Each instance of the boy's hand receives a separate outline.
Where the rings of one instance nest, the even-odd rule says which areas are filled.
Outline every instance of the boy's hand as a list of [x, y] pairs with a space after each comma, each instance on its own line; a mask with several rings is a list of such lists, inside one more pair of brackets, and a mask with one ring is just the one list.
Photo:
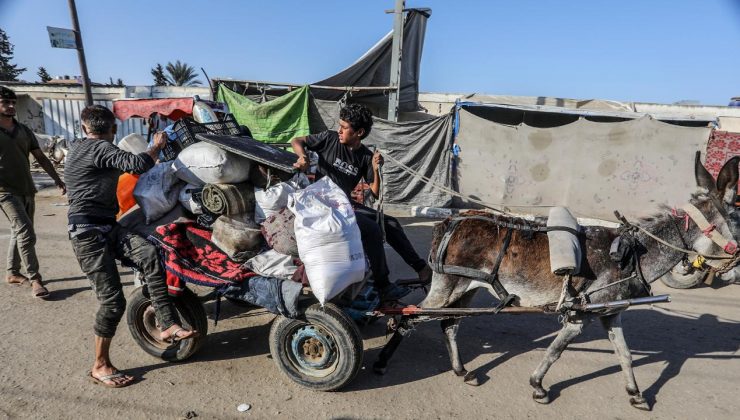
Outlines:
[[292, 166], [302, 172], [306, 172], [309, 169], [310, 163], [307, 157], [305, 156], [300, 156], [297, 160]]
[[378, 170], [380, 165], [384, 164], [384, 159], [379, 150], [376, 150], [373, 155], [372, 161], [373, 169], [377, 171]]
[[154, 134], [153, 139], [152, 148], [156, 150], [157, 151], [159, 151], [163, 149], [167, 143], [168, 139], [168, 137], [166, 133], [162, 131], [161, 131]]

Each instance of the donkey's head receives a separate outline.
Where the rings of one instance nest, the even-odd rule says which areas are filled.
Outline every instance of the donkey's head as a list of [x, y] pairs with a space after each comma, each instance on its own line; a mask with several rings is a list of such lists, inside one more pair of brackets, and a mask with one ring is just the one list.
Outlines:
[[[740, 156], [736, 156], [726, 162], [720, 171], [716, 181], [702, 164], [700, 160], [700, 153], [697, 152], [695, 162], [695, 174], [698, 191], [692, 198], [690, 203], [702, 213], [710, 225], [714, 226], [717, 232], [728, 241], [737, 244], [740, 237], [740, 214], [735, 204], [737, 199]], [[696, 235], [692, 240], [691, 247], [700, 254], [709, 255], [717, 255], [726, 252], [733, 253], [732, 244], [724, 249], [708, 235]], [[721, 280], [730, 281], [740, 277], [740, 266], [720, 276]]]

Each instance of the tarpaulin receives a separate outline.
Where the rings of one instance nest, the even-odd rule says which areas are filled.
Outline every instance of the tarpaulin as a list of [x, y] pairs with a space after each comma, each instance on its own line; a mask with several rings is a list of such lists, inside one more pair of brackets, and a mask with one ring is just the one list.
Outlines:
[[[395, 159], [439, 185], [450, 188], [451, 176], [451, 144], [454, 113], [445, 115], [423, 121], [393, 122], [376, 118], [371, 131], [367, 138], [362, 141], [365, 145], [379, 147], [381, 152]], [[386, 203], [395, 204], [431, 206], [439, 207], [451, 204], [452, 197], [409, 173], [390, 159], [385, 159], [382, 172], [383, 180], [383, 198]]]
[[706, 152], [705, 168], [716, 178], [723, 165], [730, 159], [735, 156], [740, 154], [740, 133], [736, 133], [724, 131], [713, 130], [710, 136]]
[[118, 100], [113, 102], [113, 112], [117, 119], [123, 121], [131, 117], [147, 118], [153, 113], [157, 113], [171, 120], [176, 120], [191, 115], [194, 102], [193, 98], [189, 97], [185, 98], [169, 98]]
[[[403, 33], [402, 60], [400, 83], [401, 89], [399, 100], [399, 111], [415, 111], [419, 109], [418, 100], [420, 65], [427, 21], [431, 14], [431, 9], [410, 9], [405, 18]], [[339, 73], [326, 79], [313, 83], [321, 86], [356, 87], [386, 86], [390, 85], [390, 75], [393, 31], [391, 31], [352, 65]], [[387, 109], [388, 101], [387, 92], [354, 92], [352, 96], [352, 101], [368, 104], [377, 104]], [[312, 92], [317, 99], [338, 101], [344, 96], [345, 92], [333, 90], [325, 90], [317, 89]]]
[[266, 142], [287, 142], [296, 137], [305, 136], [310, 133], [309, 126], [308, 108], [309, 90], [307, 85], [285, 95], [265, 103], [259, 104], [233, 91], [221, 84], [218, 91], [218, 100], [226, 103], [239, 124], [247, 126], [251, 132], [254, 139]]
[[705, 150], [710, 129], [678, 126], [661, 122], [648, 117], [619, 122], [593, 122], [585, 119], [552, 128], [533, 127], [526, 124], [508, 125], [491, 122], [463, 108], [459, 112], [459, 130], [456, 142], [461, 148], [457, 176], [461, 193], [516, 212], [546, 215], [550, 206], [565, 206], [578, 216], [614, 220], [613, 210], [618, 210], [629, 218], [647, 216], [653, 213], [659, 204], [678, 205], [685, 203], [695, 190], [694, 167], [695, 152]]

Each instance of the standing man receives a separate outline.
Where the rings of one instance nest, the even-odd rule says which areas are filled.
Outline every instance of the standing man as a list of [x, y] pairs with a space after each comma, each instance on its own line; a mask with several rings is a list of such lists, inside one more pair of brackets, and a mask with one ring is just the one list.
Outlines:
[[[305, 172], [310, 164], [305, 150], [315, 151], [319, 156], [317, 178], [327, 176], [343, 190], [347, 197], [363, 177], [370, 185], [372, 194], [377, 198], [380, 187], [379, 165], [384, 161], [379, 151], [374, 154], [361, 142], [370, 132], [373, 124], [371, 111], [359, 104], [349, 104], [340, 110], [339, 131], [327, 131], [317, 134], [293, 139], [290, 144], [299, 157], [294, 167]], [[384, 251], [382, 233], [376, 220], [377, 212], [361, 204], [353, 203], [357, 222], [361, 232], [363, 245], [371, 266], [376, 287], [384, 301], [397, 300], [409, 293], [410, 289], [397, 286], [389, 281], [389, 272]], [[416, 252], [397, 219], [385, 215], [386, 240], [408, 265], [417, 272], [422, 283], [427, 283], [431, 281], [432, 272], [426, 263]]]
[[[15, 119], [17, 99], [16, 94], [10, 89], [0, 85], [0, 207], [10, 223], [11, 231], [7, 257], [6, 282], [13, 285], [22, 285], [29, 281], [32, 288], [32, 296], [46, 299], [50, 294], [44, 286], [39, 270], [39, 264], [35, 249], [36, 239], [33, 223], [35, 204], [34, 196], [36, 192], [30, 170], [29, 154], [32, 154], [39, 164], [53, 180], [62, 193], [66, 194], [66, 187], [56, 172], [52, 164], [42, 151], [33, 132]], [[29, 277], [21, 275], [21, 264]]]
[[110, 344], [125, 310], [126, 304], [115, 259], [134, 266], [142, 273], [151, 298], [162, 341], [173, 342], [196, 337], [199, 333], [182, 328], [174, 305], [168, 295], [165, 275], [156, 248], [145, 239], [121, 227], [116, 221], [118, 206], [116, 195], [118, 179], [122, 172], [141, 174], [152, 168], [160, 150], [165, 146], [168, 137], [161, 132], [155, 134], [153, 147], [143, 153], [136, 155], [119, 149], [112, 144], [117, 130], [113, 113], [103, 106], [96, 105], [85, 108], [81, 114], [82, 128], [86, 138], [74, 142], [70, 149], [65, 170], [65, 179], [69, 188], [68, 230], [73, 249], [82, 270], [87, 276], [100, 304], [94, 324], [95, 342], [95, 361], [89, 377], [94, 383], [113, 388], [124, 387], [134, 382], [134, 378], [121, 372], [112, 364], [109, 354]]

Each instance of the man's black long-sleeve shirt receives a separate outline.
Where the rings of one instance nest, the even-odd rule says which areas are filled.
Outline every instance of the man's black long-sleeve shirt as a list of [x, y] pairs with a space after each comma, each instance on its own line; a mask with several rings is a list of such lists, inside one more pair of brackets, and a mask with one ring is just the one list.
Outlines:
[[134, 154], [121, 150], [108, 141], [95, 139], [82, 139], [74, 142], [70, 148], [66, 161], [64, 179], [66, 185], [69, 204], [68, 219], [70, 224], [114, 224], [119, 208], [116, 194], [118, 179], [122, 172], [141, 174], [152, 168], [156, 162], [146, 153]]

